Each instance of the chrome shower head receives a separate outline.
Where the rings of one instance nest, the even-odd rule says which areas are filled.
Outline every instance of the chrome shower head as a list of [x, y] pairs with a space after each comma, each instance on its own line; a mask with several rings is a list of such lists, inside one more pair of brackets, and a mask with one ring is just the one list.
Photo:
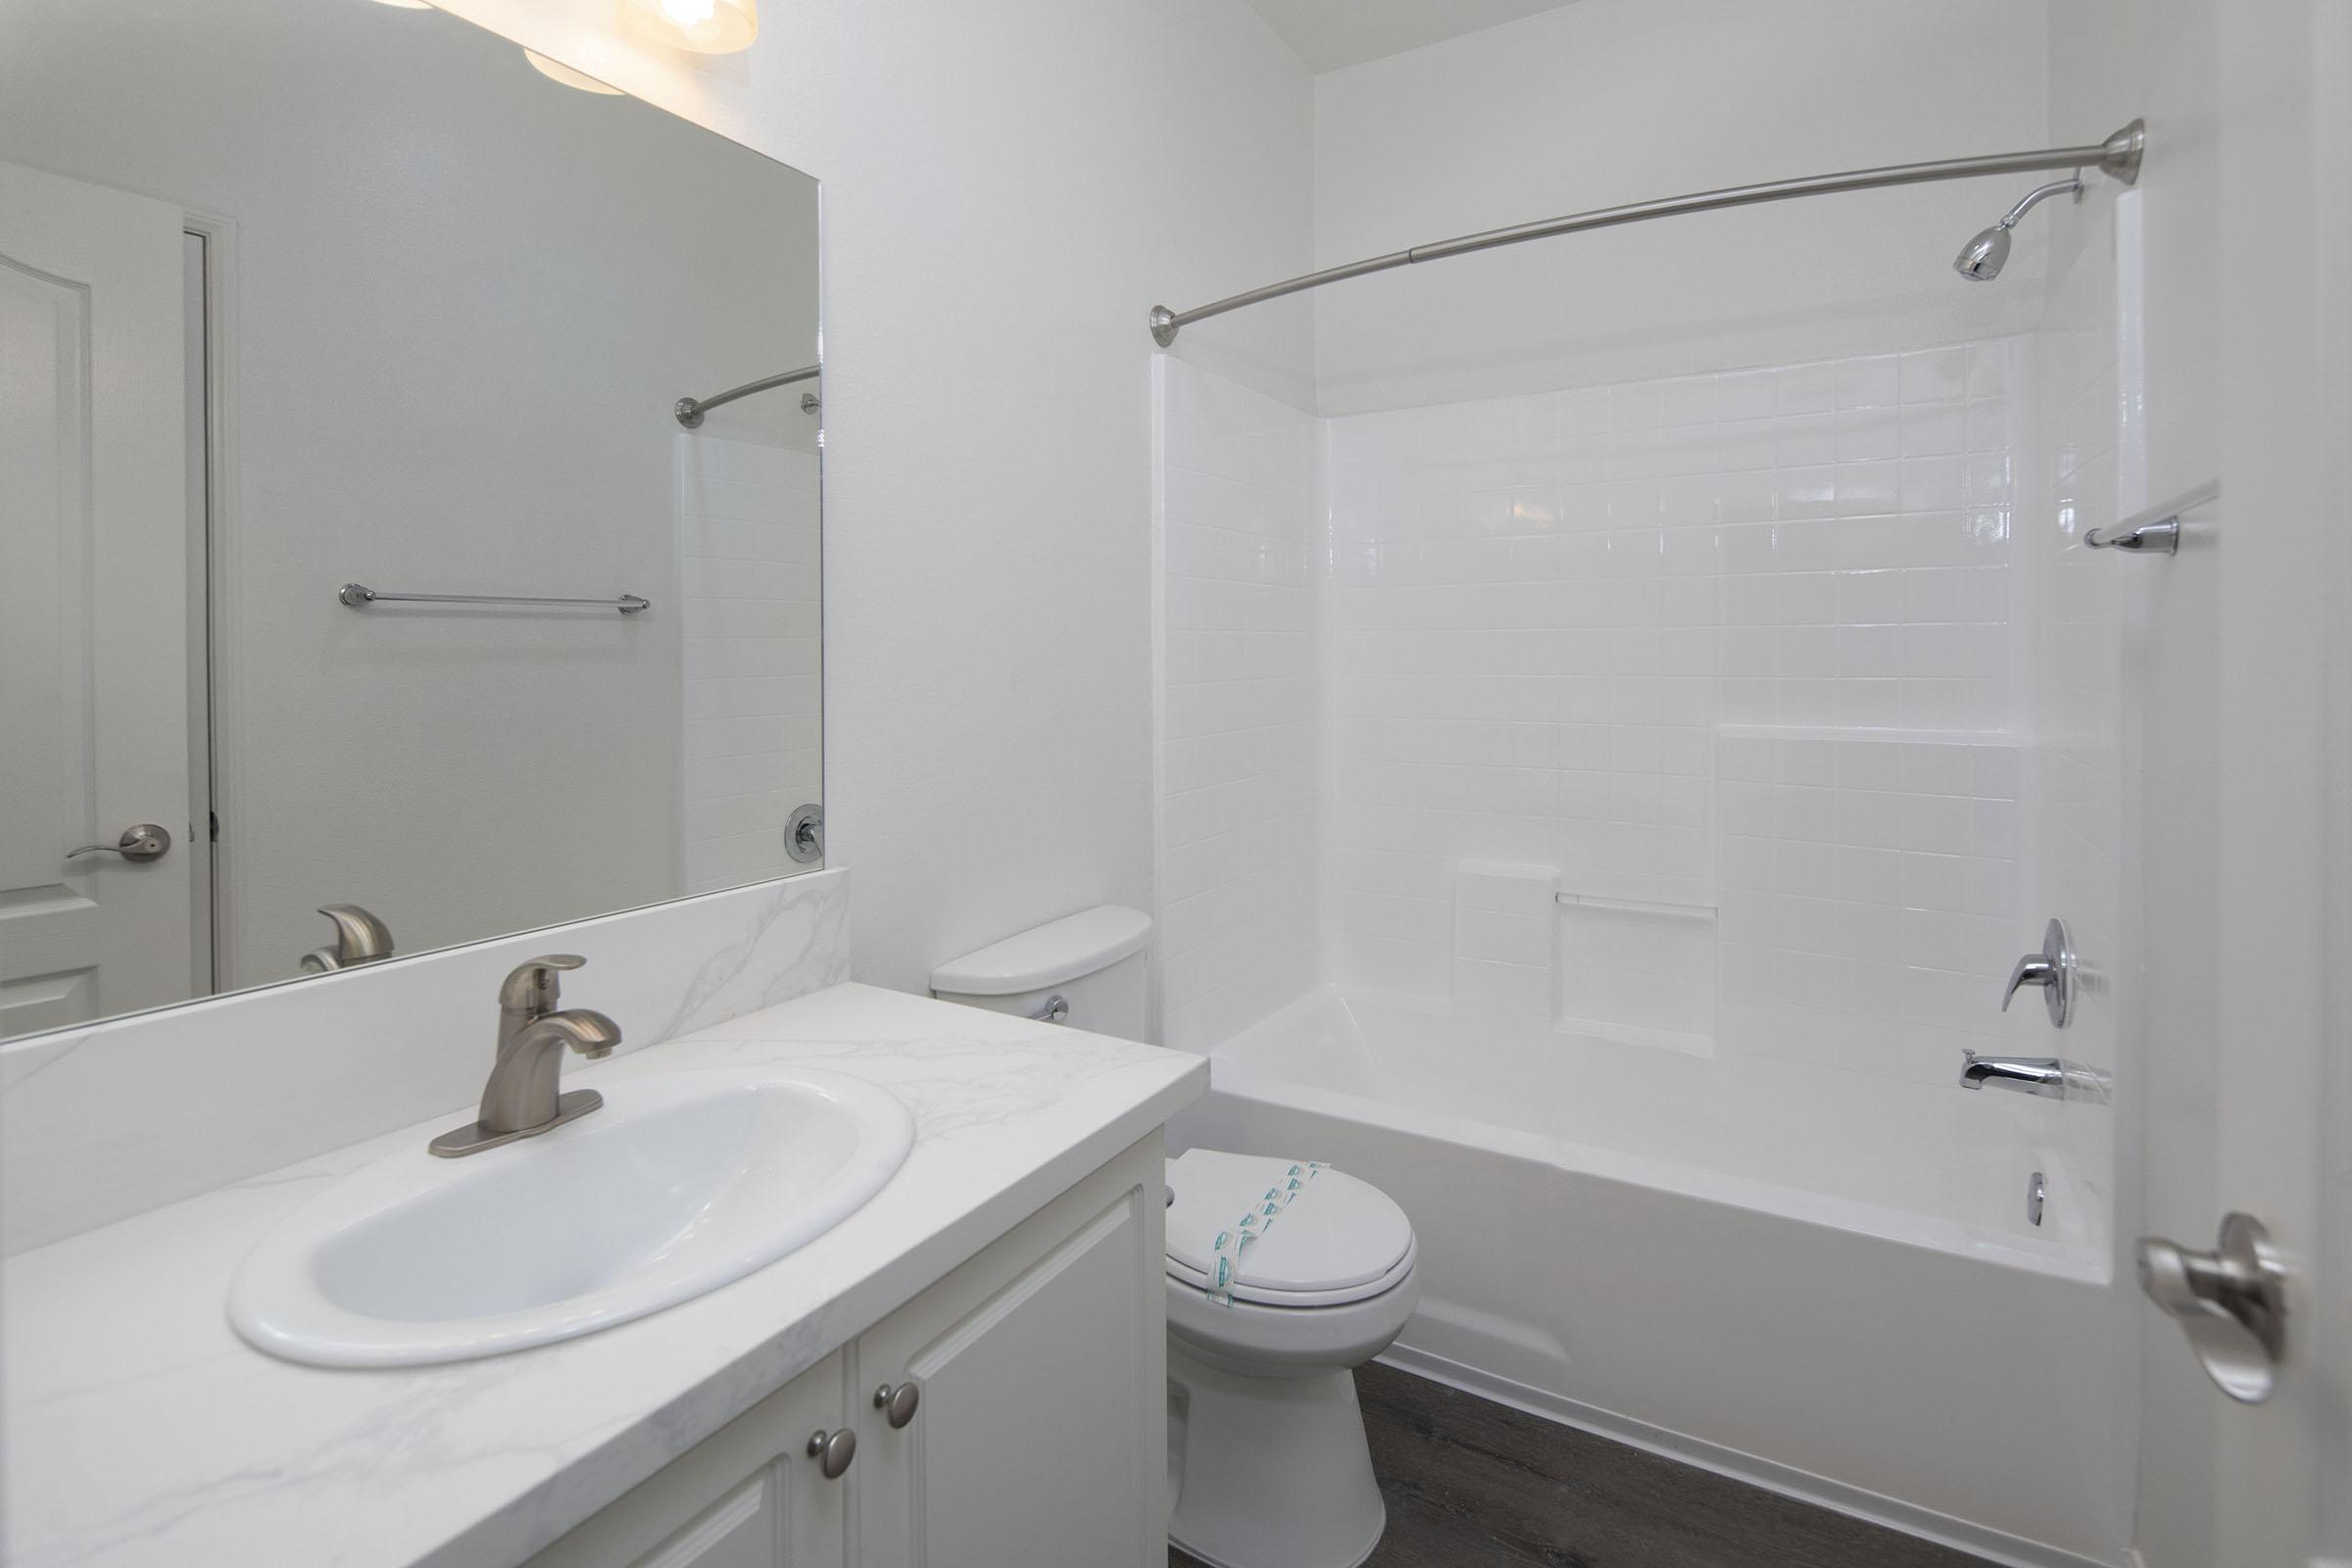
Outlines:
[[2010, 254], [2011, 242], [2009, 225], [2005, 222], [1981, 230], [1960, 252], [1953, 265], [1960, 275], [1973, 281], [1986, 281], [1998, 276]]
[[2017, 203], [1994, 225], [1977, 233], [1952, 263], [1957, 273], [1971, 281], [1986, 281], [1998, 276], [2011, 254], [2011, 231], [2022, 217], [2041, 201], [2063, 193], [2079, 199], [2083, 186], [2079, 176], [2039, 186]]

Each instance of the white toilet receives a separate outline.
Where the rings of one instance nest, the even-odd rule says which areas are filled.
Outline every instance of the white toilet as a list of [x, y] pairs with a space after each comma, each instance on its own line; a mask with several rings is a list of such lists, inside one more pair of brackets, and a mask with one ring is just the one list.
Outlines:
[[[1403, 1210], [1372, 1185], [1309, 1161], [1194, 1149], [1167, 1162], [1167, 1298], [1172, 1541], [1214, 1568], [1356, 1568], [1375, 1548], [1385, 1524], [1350, 1371], [1392, 1344], [1418, 1304], [1417, 1245]], [[1096, 1032], [1141, 1039], [1146, 1022], [1145, 954], [1152, 923], [1142, 912], [1105, 905], [1037, 928], [937, 968], [930, 989], [943, 1000], [1060, 1021]], [[1237, 1247], [1245, 1216], [1263, 1233]], [[1220, 1260], [1226, 1265], [1224, 1289], [1213, 1288]]]

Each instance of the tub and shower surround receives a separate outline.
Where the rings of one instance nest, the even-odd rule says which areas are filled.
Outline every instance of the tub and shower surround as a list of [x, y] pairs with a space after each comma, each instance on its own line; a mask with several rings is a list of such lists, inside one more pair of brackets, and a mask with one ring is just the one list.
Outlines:
[[[1756, 1053], [1926, 1083], [1947, 1077], [1956, 1049], [2022, 1040], [2022, 1022], [1985, 1007], [2027, 929], [2023, 575], [2014, 543], [2018, 432], [2030, 345], [2002, 340], [1319, 420], [1172, 359], [1158, 360], [1165, 1038], [1205, 1050], [1320, 981], [1545, 1012], [1558, 1023], [1698, 1053]], [[1516, 907], [1547, 882], [1549, 920]]]
[[[1463, 1385], [2021, 1563], [2079, 1563], [2104, 1552], [2129, 1455], [2091, 1413], [2111, 1407], [2112, 1252], [2106, 1108], [1956, 1089], [1960, 1049], [2050, 1053], [2039, 1008], [1997, 1010], [2001, 982], [2045, 916], [2034, 844], [2045, 825], [2028, 659], [2041, 563], [2018, 545], [2024, 465], [2040, 344], [2006, 338], [1835, 361], [1323, 419], [1318, 464], [1250, 434], [1317, 422], [1163, 359], [1164, 839], [1171, 929], [1163, 1038], [1213, 1054], [1216, 1091], [1173, 1130], [1179, 1141], [1324, 1156], [1394, 1193], [1428, 1236], [1428, 1294], [1396, 1355]], [[1217, 909], [1253, 921], [1220, 943]]]

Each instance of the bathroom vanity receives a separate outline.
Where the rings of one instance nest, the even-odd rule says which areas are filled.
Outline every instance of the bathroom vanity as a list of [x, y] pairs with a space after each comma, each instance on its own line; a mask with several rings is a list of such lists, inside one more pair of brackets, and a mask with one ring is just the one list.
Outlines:
[[[841, 984], [565, 1075], [620, 1104], [631, 1081], [671, 1073], [802, 1068], [878, 1085], [906, 1105], [916, 1130], [906, 1161], [871, 1200], [802, 1249], [720, 1289], [607, 1330], [512, 1353], [432, 1366], [356, 1370], [297, 1364], [256, 1350], [233, 1332], [222, 1303], [238, 1267], [265, 1234], [345, 1175], [443, 1130], [438, 1118], [20, 1253], [7, 1262], [6, 1559], [13, 1564], [338, 1563], [359, 1568], [600, 1568], [881, 1563], [1156, 1563], [1164, 1552], [1164, 1265], [1161, 1125], [1206, 1086], [1201, 1058], [864, 986]], [[595, 1119], [478, 1157], [528, 1159]]]
[[716, 1568], [856, 1564], [1111, 1564], [1164, 1561], [1164, 1372], [1159, 1136], [1141, 1139], [958, 1268], [533, 1558], [533, 1568]]

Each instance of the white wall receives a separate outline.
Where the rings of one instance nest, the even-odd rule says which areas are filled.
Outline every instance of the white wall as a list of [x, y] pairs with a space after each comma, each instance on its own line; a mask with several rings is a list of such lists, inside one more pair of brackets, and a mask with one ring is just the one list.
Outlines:
[[[1593, 208], [1809, 173], [2101, 139], [2112, 127], [2105, 111], [2046, 102], [2044, 0], [1994, 0], [1963, 7], [1827, 0], [1583, 0], [1539, 16], [1316, 78], [1316, 266], [1335, 265], [1453, 235]], [[1858, 354], [1994, 336], [2032, 324], [2042, 236], [2025, 232], [2005, 279], [1992, 288], [1965, 284], [1948, 270], [1956, 250], [2036, 181], [2019, 176], [1840, 196], [1672, 220], [1444, 261], [1331, 286], [1315, 293], [1321, 409], [1328, 414]]]
[[[860, 978], [918, 989], [932, 964], [1043, 920], [1105, 900], [1148, 906], [1152, 873], [1149, 309], [1303, 270], [1310, 260], [1309, 100], [1306, 73], [1240, 0], [999, 0], [952, 5], [767, 0], [760, 42], [744, 56], [698, 62], [620, 37], [609, 0], [451, 0], [455, 9], [804, 169], [824, 181], [826, 713], [831, 859], [858, 872]], [[1295, 402], [1308, 398], [1310, 318], [1298, 304], [1187, 333], [1181, 354]]]
[[[125, 0], [29, 0], [0, 23], [0, 148], [8, 157], [229, 220], [227, 456], [216, 612], [227, 987], [278, 979], [332, 933], [316, 906], [357, 901], [387, 920], [403, 953], [595, 914], [681, 893], [676, 798], [682, 591], [674, 533], [673, 401], [811, 361], [815, 349], [815, 189], [805, 179], [628, 100], [578, 93], [537, 75], [503, 42], [430, 11], [287, 0], [220, 0], [161, 11]], [[646, 595], [652, 613], [351, 611], [331, 597], [351, 579], [393, 591]], [[807, 445], [812, 423], [789, 393], [720, 411], [711, 432]]]
[[1298, 996], [1318, 978], [1321, 753], [1317, 599], [1325, 562], [1319, 541], [1317, 421], [1295, 408], [1165, 356], [1159, 361], [1157, 471], [1161, 578], [1159, 963], [1161, 1043], [1202, 1052]]

